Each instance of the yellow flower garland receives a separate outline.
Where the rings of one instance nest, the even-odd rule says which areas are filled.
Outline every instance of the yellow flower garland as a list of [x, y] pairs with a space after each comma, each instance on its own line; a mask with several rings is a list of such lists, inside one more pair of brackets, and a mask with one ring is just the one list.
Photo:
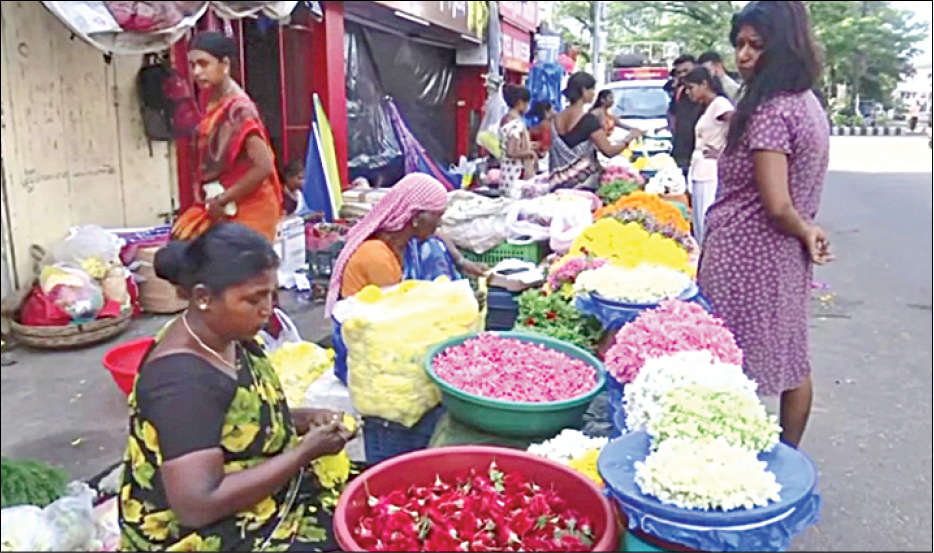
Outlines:
[[649, 233], [637, 222], [624, 223], [612, 218], [603, 218], [587, 228], [574, 242], [566, 258], [588, 254], [598, 258], [606, 259], [611, 264], [628, 268], [633, 268], [643, 263], [667, 267], [683, 272], [693, 278], [696, 274], [696, 268], [690, 263], [688, 254], [677, 242], [658, 233]]

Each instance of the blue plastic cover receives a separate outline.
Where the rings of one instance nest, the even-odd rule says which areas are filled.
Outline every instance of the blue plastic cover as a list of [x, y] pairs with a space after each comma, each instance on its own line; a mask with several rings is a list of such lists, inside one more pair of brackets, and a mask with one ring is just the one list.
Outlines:
[[[642, 311], [655, 308], [658, 304], [640, 304], [626, 303], [612, 300], [593, 294], [579, 294], [575, 301], [576, 308], [584, 314], [595, 316], [601, 323], [606, 330], [615, 330], [638, 317]], [[712, 311], [710, 303], [702, 294], [696, 283], [692, 283], [686, 290], [679, 295], [676, 299], [695, 302], [701, 305], [708, 312]]]
[[458, 271], [452, 257], [443, 241], [437, 237], [432, 237], [420, 243], [417, 238], [412, 238], [408, 244], [405, 253], [403, 275], [405, 279], [422, 280], [433, 280], [440, 276], [446, 276], [453, 280], [459, 280], [463, 278]]
[[817, 468], [804, 453], [780, 443], [773, 451], [760, 454], [758, 459], [765, 461], [781, 486], [780, 501], [764, 507], [734, 510], [729, 512], [689, 510], [662, 503], [655, 497], [642, 494], [634, 480], [634, 463], [645, 459], [649, 453], [650, 439], [647, 433], [641, 431], [624, 435], [608, 444], [603, 450], [598, 461], [598, 470], [606, 485], [606, 494], [616, 501], [628, 519], [630, 529], [638, 529], [666, 542], [678, 544], [701, 551], [772, 551], [788, 549], [792, 540], [808, 526], [818, 523], [821, 499], [817, 491]]

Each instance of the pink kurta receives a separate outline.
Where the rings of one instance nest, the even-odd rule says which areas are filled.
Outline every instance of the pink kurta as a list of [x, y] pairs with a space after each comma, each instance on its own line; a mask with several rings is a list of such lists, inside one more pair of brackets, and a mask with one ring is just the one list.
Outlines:
[[828, 164], [829, 128], [826, 115], [815, 95], [810, 91], [797, 94], [781, 94], [763, 103], [751, 117], [744, 136], [735, 151], [722, 155], [718, 165], [719, 187], [716, 200], [707, 213], [706, 230], [698, 277], [701, 288], [712, 304], [715, 312], [734, 333], [738, 344], [744, 351], [744, 371], [758, 383], [760, 394], [775, 395], [798, 386], [810, 372], [807, 329], [812, 272], [812, 265], [804, 245], [796, 238], [782, 234], [769, 222], [754, 179], [753, 152], [757, 150], [781, 151], [788, 155], [790, 194], [795, 207], [805, 220], [813, 220], [817, 213]]

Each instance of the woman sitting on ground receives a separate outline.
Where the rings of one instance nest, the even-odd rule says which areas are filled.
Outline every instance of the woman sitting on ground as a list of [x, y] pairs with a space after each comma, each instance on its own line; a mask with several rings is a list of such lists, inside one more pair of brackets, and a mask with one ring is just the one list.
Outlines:
[[322, 489], [309, 465], [315, 459], [340, 452], [353, 434], [341, 424], [342, 414], [332, 410], [289, 408], [273, 367], [253, 339], [271, 314], [278, 259], [266, 237], [237, 223], [219, 223], [191, 243], [172, 242], [156, 254], [155, 273], [187, 292], [189, 310], [169, 325], [145, 356], [129, 399], [130, 421], [119, 507], [122, 551], [192, 550], [338, 550], [331, 533], [331, 516], [319, 499]]

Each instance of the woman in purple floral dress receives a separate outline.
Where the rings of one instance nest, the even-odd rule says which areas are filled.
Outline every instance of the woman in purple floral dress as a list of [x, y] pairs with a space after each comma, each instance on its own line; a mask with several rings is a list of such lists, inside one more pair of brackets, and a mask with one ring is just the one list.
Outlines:
[[821, 70], [805, 6], [800, 2], [751, 2], [735, 17], [730, 37], [735, 47], [737, 65], [746, 84], [732, 121], [725, 152], [718, 158], [720, 186], [716, 201], [709, 211], [698, 280], [716, 312], [733, 332], [744, 353], [744, 370], [757, 382], [762, 395], [781, 395], [782, 441], [796, 447], [800, 441], [810, 412], [812, 393], [808, 347], [807, 320], [813, 265], [832, 261], [827, 234], [814, 222], [828, 165], [829, 131], [826, 115], [811, 89], [816, 85]]

